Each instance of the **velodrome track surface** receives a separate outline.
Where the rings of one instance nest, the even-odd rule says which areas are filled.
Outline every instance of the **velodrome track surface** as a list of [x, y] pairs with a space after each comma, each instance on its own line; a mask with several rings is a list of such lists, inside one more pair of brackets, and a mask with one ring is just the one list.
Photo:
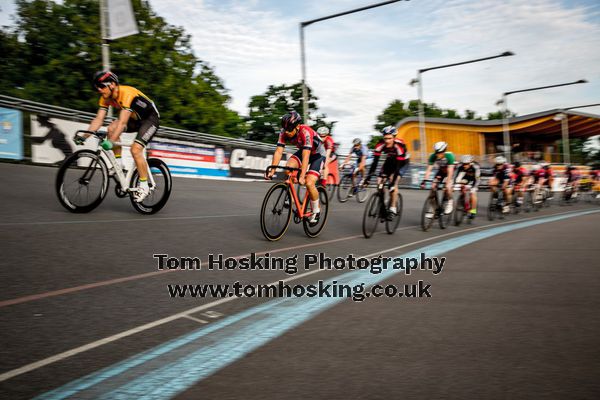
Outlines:
[[[418, 224], [426, 192], [405, 190], [403, 220], [395, 235], [380, 233], [367, 240], [360, 234], [364, 204], [333, 202], [327, 226], [319, 238], [307, 239], [300, 225], [293, 225], [282, 240], [271, 244], [262, 238], [258, 222], [259, 206], [270, 183], [175, 179], [172, 196], [165, 209], [155, 216], [138, 216], [127, 199], [118, 199], [110, 192], [103, 204], [90, 214], [74, 215], [61, 208], [54, 193], [55, 168], [0, 164], [1, 205], [0, 210], [0, 398], [124, 398], [230, 399], [337, 398], [596, 398], [600, 395], [600, 312], [600, 208], [585, 204], [551, 208], [490, 223], [482, 215], [471, 225], [422, 232]], [[303, 270], [292, 276], [280, 271], [178, 271], [159, 273], [153, 253], [206, 258], [210, 252], [235, 257], [254, 253], [285, 257], [323, 252], [328, 256], [399, 256], [424, 248], [427, 254], [447, 257], [443, 272], [435, 276], [429, 271], [376, 275], [366, 272]], [[177, 283], [265, 283], [294, 278], [293, 285], [333, 279], [348, 283], [381, 281], [401, 285], [422, 280], [431, 285], [431, 298], [370, 298], [358, 303], [348, 299], [261, 299], [169, 298], [167, 285]], [[487, 205], [487, 194], [481, 193], [481, 206]]]

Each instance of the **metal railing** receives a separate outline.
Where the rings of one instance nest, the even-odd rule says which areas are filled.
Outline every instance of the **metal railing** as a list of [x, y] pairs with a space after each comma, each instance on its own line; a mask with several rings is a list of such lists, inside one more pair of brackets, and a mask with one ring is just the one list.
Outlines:
[[[156, 136], [195, 142], [230, 147], [239, 147], [269, 151], [274, 151], [276, 147], [274, 144], [270, 144], [243, 139], [221, 136], [169, 127], [160, 127]], [[4, 95], [0, 95], [0, 106], [37, 114], [45, 115], [55, 118], [61, 118], [73, 121], [88, 123], [95, 117], [95, 113], [86, 112], [37, 102], [8, 96]]]

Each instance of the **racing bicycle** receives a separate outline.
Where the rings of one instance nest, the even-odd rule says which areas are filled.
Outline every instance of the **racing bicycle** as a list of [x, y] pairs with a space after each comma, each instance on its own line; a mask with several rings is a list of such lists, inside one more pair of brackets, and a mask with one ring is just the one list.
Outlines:
[[391, 196], [392, 192], [389, 189], [385, 190], [386, 186], [387, 176], [383, 176], [377, 186], [377, 192], [371, 194], [364, 211], [362, 228], [364, 236], [369, 239], [374, 233], [379, 222], [385, 222], [387, 234], [393, 234], [396, 230], [401, 220], [402, 208], [402, 197], [398, 190], [397, 213], [395, 214], [390, 213], [389, 209], [391, 205]]
[[293, 217], [295, 223], [303, 223], [304, 230], [307, 236], [311, 237], [315, 237], [319, 235], [325, 226], [327, 220], [329, 203], [326, 189], [319, 185], [316, 186], [319, 194], [320, 210], [320, 216], [316, 223], [309, 223], [312, 212], [308, 190], [305, 190], [301, 203], [299, 194], [295, 186], [297, 182], [297, 176], [300, 169], [296, 168], [277, 166], [269, 166], [266, 170], [267, 174], [272, 169], [281, 169], [289, 172], [285, 181], [274, 184], [269, 190], [265, 196], [261, 208], [260, 220], [261, 230], [266, 239], [270, 241], [277, 241], [284, 235], [288, 228]]
[[363, 183], [364, 176], [361, 171], [354, 176], [355, 185], [353, 185], [353, 177], [355, 169], [354, 165], [346, 165], [342, 167], [342, 175], [337, 192], [338, 200], [342, 203], [346, 202], [353, 194], [359, 203], [363, 203], [367, 199], [368, 195], [367, 187]]
[[[445, 229], [450, 223], [452, 217], [452, 213], [448, 214], [445, 213], [444, 206], [448, 200], [448, 195], [443, 181], [436, 185], [432, 185], [430, 192], [424, 203], [421, 218], [421, 224], [423, 231], [429, 230], [433, 224], [434, 220], [438, 220], [439, 225], [441, 229]], [[443, 191], [441, 198], [438, 194], [439, 191]], [[433, 182], [430, 180], [425, 180], [422, 182]]]
[[[151, 158], [147, 160], [149, 170], [148, 181], [150, 192], [146, 198], [140, 203], [136, 202], [134, 198], [139, 182], [139, 174], [134, 164], [126, 174], [119, 165], [112, 151], [104, 149], [100, 144], [106, 137], [106, 132], [99, 132], [83, 130], [78, 130], [75, 134], [75, 141], [83, 139], [79, 134], [88, 134], [98, 139], [97, 150], [86, 149], [77, 151], [65, 159], [60, 166], [56, 179], [55, 188], [59, 201], [68, 211], [75, 213], [86, 213], [91, 211], [101, 204], [108, 191], [111, 175], [115, 182], [115, 193], [120, 199], [129, 196], [133, 207], [142, 214], [153, 214], [161, 210], [166, 204], [170, 196], [172, 185], [172, 179], [168, 166], [161, 160], [157, 158]], [[116, 145], [129, 145], [117, 141]]]

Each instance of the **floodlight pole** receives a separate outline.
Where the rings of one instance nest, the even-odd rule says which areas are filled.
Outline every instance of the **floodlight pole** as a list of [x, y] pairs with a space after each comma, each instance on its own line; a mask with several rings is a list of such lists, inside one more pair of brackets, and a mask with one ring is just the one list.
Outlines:
[[422, 88], [422, 73], [432, 70], [464, 65], [493, 59], [502, 57], [513, 56], [514, 53], [507, 51], [500, 54], [493, 56], [460, 62], [427, 68], [417, 70], [417, 77], [410, 82], [409, 85], [417, 84], [418, 91], [419, 111], [419, 120], [420, 146], [421, 162], [425, 163], [426, 153], [426, 147], [425, 122], [423, 101]]
[[[507, 96], [512, 94], [547, 89], [552, 88], [572, 85], [577, 84], [587, 83], [588, 81], [584, 79], [579, 79], [581, 80], [571, 82], [532, 88], [519, 90], [516, 90], [503, 93], [502, 100], [498, 101], [497, 104], [503, 103], [503, 136], [505, 156], [508, 162], [511, 163], [511, 148], [508, 118]], [[567, 137], [568, 135], [568, 126], [567, 128]], [[568, 147], [568, 144], [565, 145]]]
[[300, 22], [299, 27], [300, 35], [301, 57], [302, 81], [303, 107], [303, 118], [305, 123], [308, 123], [308, 91], [306, 83], [306, 66], [305, 45], [304, 28], [309, 25], [318, 22], [338, 17], [358, 12], [402, 1], [411, 1], [409, 0], [391, 0], [351, 10], [330, 15], [311, 20]]

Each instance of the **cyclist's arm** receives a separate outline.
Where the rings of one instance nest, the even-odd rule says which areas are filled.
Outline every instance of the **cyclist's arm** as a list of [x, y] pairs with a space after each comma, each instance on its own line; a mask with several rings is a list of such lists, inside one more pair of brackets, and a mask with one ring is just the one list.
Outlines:
[[362, 155], [360, 161], [359, 165], [359, 169], [364, 171], [365, 170], [366, 160], [366, 155]]
[[452, 178], [454, 175], [455, 166], [453, 165], [448, 165], [447, 169], [447, 186], [451, 188], [452, 186], [452, 182], [453, 182]]
[[122, 111], [121, 109], [114, 133], [117, 137], [119, 135], [126, 130], [127, 124], [132, 112], [125, 109], [123, 109]]
[[428, 165], [425, 173], [424, 180], [428, 180], [430, 176], [431, 172], [433, 168], [433, 165]]
[[332, 149], [330, 148], [326, 150], [326, 165], [328, 165], [331, 160]]
[[273, 157], [271, 166], [278, 166], [281, 159], [284, 151], [284, 147], [282, 146], [278, 146], [275, 151]]
[[100, 108], [97, 113], [96, 116], [91, 122], [88, 128], [89, 131], [96, 131], [101, 128], [104, 122], [105, 118], [107, 114], [107, 109], [103, 108]]
[[301, 172], [300, 177], [305, 177], [308, 170], [309, 165], [309, 161], [311, 153], [311, 149], [303, 149], [302, 154], [302, 161]]
[[473, 188], [478, 188], [481, 178], [481, 173], [480, 168], [479, 166], [475, 164], [474, 166], [475, 170], [475, 181], [473, 185]]

